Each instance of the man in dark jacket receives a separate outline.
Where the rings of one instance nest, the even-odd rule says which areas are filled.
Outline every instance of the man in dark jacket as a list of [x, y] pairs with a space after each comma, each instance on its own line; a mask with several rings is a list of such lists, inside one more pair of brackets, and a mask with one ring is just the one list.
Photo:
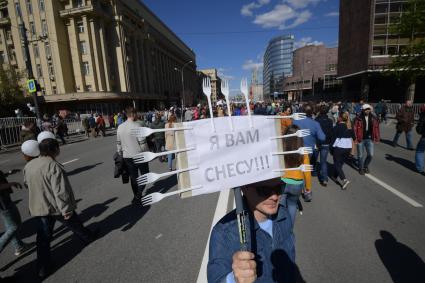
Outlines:
[[318, 146], [320, 157], [320, 171], [318, 176], [320, 184], [327, 187], [328, 178], [327, 157], [329, 152], [329, 148], [332, 137], [333, 122], [327, 115], [328, 111], [328, 107], [325, 105], [321, 105], [319, 112], [319, 116], [315, 119], [319, 124], [326, 137], [325, 141], [319, 141]]
[[406, 137], [406, 141], [407, 149], [411, 150], [415, 150], [414, 149], [412, 141], [412, 130], [414, 123], [414, 114], [412, 102], [413, 101], [407, 100], [405, 104], [399, 111], [396, 116], [397, 121], [396, 132], [396, 133], [393, 140], [393, 145], [395, 148], [398, 144], [398, 140], [402, 133], [403, 132], [405, 133]]
[[[357, 153], [359, 172], [360, 175], [364, 175], [365, 173], [369, 173], [369, 165], [372, 159], [374, 152], [374, 143], [378, 143], [380, 140], [380, 135], [379, 122], [376, 116], [372, 112], [372, 107], [368, 104], [363, 104], [362, 108], [362, 112], [356, 118], [354, 122], [354, 130], [356, 138], [355, 143], [357, 146]], [[363, 155], [366, 149], [366, 159]]]
[[416, 129], [417, 133], [421, 135], [421, 137], [418, 143], [416, 148], [415, 159], [415, 164], [418, 172], [422, 174], [423, 175], [425, 175], [424, 168], [425, 143], [425, 103], [420, 109], [420, 115], [418, 123]]

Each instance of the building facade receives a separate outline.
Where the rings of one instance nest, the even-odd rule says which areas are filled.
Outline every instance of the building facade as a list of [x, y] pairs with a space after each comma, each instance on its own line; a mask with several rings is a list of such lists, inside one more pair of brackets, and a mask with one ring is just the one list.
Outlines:
[[292, 76], [293, 70], [293, 61], [294, 39], [294, 35], [285, 35], [276, 37], [270, 40], [266, 49], [263, 60], [264, 67], [263, 70], [263, 94], [265, 99], [269, 99], [275, 97], [283, 97], [284, 81], [286, 77]]
[[308, 45], [303, 47], [299, 48], [294, 51], [293, 70], [293, 76], [287, 78], [285, 82], [284, 92], [287, 99], [292, 100], [315, 100], [326, 99], [329, 97], [324, 97], [324, 93], [331, 91], [340, 86], [341, 81], [336, 79], [337, 73], [338, 47], [328, 48], [324, 45]]
[[[195, 93], [196, 87], [196, 65], [194, 52], [183, 42], [156, 16], [140, 1], [135, 0], [0, 0], [0, 58], [18, 70], [27, 70], [27, 60], [31, 60], [32, 71], [41, 88], [40, 94], [45, 102], [57, 108], [71, 108], [79, 112], [93, 111], [93, 104], [102, 104], [106, 112], [117, 111], [112, 107], [121, 107], [129, 102], [143, 109], [178, 103], [182, 95], [181, 76], [174, 68], [181, 68], [186, 62], [193, 61], [184, 70], [186, 95]], [[29, 57], [26, 55], [25, 48], [21, 42], [25, 35], [28, 39]]]
[[260, 81], [258, 77], [259, 72], [259, 68], [255, 68], [252, 70], [252, 74], [250, 88], [250, 100], [256, 103], [257, 102], [262, 102], [264, 101], [263, 90], [263, 85]]
[[[407, 82], [385, 74], [393, 57], [405, 48], [410, 43], [410, 38], [405, 38], [391, 32], [390, 25], [398, 22], [403, 13], [403, 7], [408, 0], [358, 0], [354, 1], [346, 0], [340, 0], [340, 6], [338, 76], [343, 82], [343, 94], [347, 98], [375, 101], [382, 99], [388, 99], [394, 102], [402, 102], [406, 94]], [[424, 92], [424, 84], [422, 79], [422, 83], [418, 82], [416, 93]]]
[[211, 100], [214, 105], [220, 98], [221, 94], [221, 79], [218, 75], [217, 69], [213, 68], [211, 69], [206, 69], [200, 70], [198, 71], [202, 73], [210, 78], [211, 86]]

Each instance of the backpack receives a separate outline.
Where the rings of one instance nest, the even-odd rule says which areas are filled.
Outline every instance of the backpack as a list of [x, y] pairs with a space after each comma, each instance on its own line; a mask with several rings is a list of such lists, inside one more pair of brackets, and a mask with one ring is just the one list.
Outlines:
[[420, 135], [421, 135], [425, 134], [424, 129], [425, 131], [425, 114], [422, 114], [420, 117], [420, 118], [416, 127], [416, 132]]

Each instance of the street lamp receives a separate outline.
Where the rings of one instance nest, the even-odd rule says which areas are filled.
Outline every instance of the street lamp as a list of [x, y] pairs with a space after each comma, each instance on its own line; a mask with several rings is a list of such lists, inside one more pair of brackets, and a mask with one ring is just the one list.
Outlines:
[[189, 64], [193, 62], [194, 61], [190, 60], [183, 65], [181, 69], [178, 69], [176, 66], [174, 69], [175, 71], [179, 71], [181, 74], [182, 88], [181, 105], [182, 105], [181, 110], [181, 122], [183, 122], [183, 110], [185, 101], [184, 88], [184, 75], [183, 71], [185, 67]]

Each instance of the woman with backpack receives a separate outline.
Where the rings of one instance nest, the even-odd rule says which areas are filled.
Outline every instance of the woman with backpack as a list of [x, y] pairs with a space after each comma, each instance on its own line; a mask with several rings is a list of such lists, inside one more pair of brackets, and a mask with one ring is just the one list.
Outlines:
[[[312, 194], [311, 191], [311, 172], [304, 172], [300, 170], [292, 170], [290, 171], [286, 171], [281, 178], [283, 185], [283, 192], [281, 200], [281, 204], [287, 207], [293, 224], [294, 225], [297, 207], [297, 203], [299, 202], [299, 198], [304, 190], [304, 201], [311, 201]], [[308, 153], [303, 156], [298, 154], [289, 154], [285, 156], [285, 168], [296, 168], [303, 164], [308, 165], [310, 164]], [[294, 136], [283, 140], [283, 151], [292, 151], [304, 146], [303, 138]], [[300, 128], [295, 125], [290, 125], [286, 130], [285, 135], [296, 133]]]
[[350, 117], [348, 112], [342, 112], [337, 123], [334, 127], [332, 137], [332, 149], [334, 164], [335, 171], [334, 176], [335, 179], [340, 178], [342, 182], [341, 187], [345, 190], [349, 183], [342, 169], [343, 165], [348, 158], [352, 149], [353, 143], [355, 139], [355, 135], [351, 124]]
[[416, 147], [415, 159], [415, 163], [417, 171], [421, 174], [425, 176], [424, 168], [425, 146], [425, 104], [421, 106], [420, 111], [420, 115], [416, 129], [417, 133], [422, 136], [421, 137]]

